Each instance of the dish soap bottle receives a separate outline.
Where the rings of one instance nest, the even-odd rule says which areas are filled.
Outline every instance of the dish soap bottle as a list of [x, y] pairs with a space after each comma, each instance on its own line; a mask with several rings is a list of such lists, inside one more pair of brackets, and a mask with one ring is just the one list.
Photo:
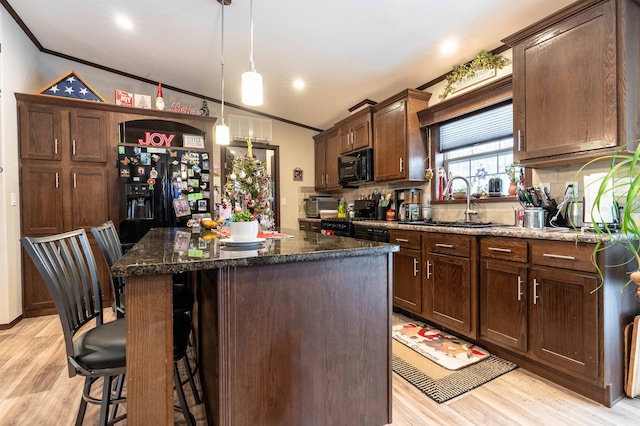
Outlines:
[[346, 218], [346, 209], [345, 204], [343, 200], [342, 199], [339, 203], [338, 208], [338, 218]]

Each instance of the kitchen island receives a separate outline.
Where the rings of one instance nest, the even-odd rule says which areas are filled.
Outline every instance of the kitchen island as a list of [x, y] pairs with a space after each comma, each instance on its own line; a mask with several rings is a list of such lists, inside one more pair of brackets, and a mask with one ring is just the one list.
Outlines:
[[206, 411], [210, 423], [225, 425], [260, 425], [338, 424], [383, 425], [391, 422], [391, 348], [390, 344], [392, 255], [399, 246], [292, 230], [283, 230], [293, 238], [271, 239], [253, 247], [227, 247], [216, 238], [206, 239], [185, 229], [153, 229], [113, 266], [114, 276], [127, 276], [127, 350], [128, 424], [173, 424], [172, 273], [195, 271], [197, 296], [196, 322]]

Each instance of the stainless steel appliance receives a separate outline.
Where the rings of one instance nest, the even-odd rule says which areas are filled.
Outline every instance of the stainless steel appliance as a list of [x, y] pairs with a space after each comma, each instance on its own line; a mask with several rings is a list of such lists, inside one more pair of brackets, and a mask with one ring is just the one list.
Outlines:
[[338, 171], [339, 183], [343, 186], [357, 186], [364, 183], [371, 182], [374, 180], [373, 168], [373, 149], [369, 148], [364, 150], [353, 153], [347, 155], [343, 155], [338, 158]]
[[414, 188], [412, 189], [395, 190], [395, 199], [397, 200], [398, 206], [397, 220], [402, 221], [423, 221], [422, 206], [422, 190]]
[[317, 196], [312, 196], [304, 200], [304, 207], [305, 213], [308, 218], [316, 218], [320, 217], [320, 212], [324, 210], [338, 210], [338, 199], [334, 198], [330, 196], [325, 196], [315, 195]]

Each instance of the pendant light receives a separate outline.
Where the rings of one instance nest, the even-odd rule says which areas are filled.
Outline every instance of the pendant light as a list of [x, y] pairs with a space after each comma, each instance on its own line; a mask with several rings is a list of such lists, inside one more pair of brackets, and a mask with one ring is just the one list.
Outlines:
[[251, 0], [250, 3], [250, 70], [242, 74], [242, 102], [247, 105], [254, 106], [262, 105], [263, 101], [263, 95], [262, 78], [260, 74], [255, 71], [253, 56], [253, 0]]
[[232, 0], [219, 0], [222, 7], [221, 16], [221, 119], [220, 124], [216, 125], [215, 130], [216, 140], [216, 144], [221, 145], [229, 145], [230, 141], [230, 132], [229, 128], [224, 121], [224, 8], [225, 4], [230, 4]]

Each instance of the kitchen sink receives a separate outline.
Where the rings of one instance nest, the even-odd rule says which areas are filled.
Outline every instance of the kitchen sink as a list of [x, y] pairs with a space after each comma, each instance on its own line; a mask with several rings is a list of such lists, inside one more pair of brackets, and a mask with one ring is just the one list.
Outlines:
[[501, 226], [506, 226], [502, 224], [487, 222], [478, 222], [456, 221], [403, 221], [399, 224], [418, 225], [422, 226], [445, 227], [474, 228], [481, 228]]

